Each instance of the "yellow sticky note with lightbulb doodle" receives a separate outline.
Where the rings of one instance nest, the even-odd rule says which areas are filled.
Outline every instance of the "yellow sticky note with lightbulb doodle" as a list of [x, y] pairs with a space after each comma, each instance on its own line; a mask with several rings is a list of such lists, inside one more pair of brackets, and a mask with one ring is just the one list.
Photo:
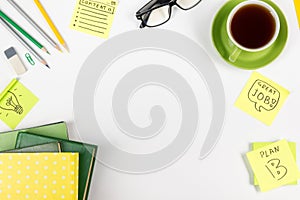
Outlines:
[[39, 100], [36, 96], [21, 83], [16, 79], [13, 79], [3, 91], [1, 92], [0, 97], [0, 119], [12, 129], [15, 129], [17, 126], [24, 118]]
[[243, 89], [239, 97], [235, 103], [235, 106], [267, 125], [271, 125], [282, 107], [289, 94], [289, 91], [283, 87], [266, 77], [256, 72], [253, 72], [250, 78]]

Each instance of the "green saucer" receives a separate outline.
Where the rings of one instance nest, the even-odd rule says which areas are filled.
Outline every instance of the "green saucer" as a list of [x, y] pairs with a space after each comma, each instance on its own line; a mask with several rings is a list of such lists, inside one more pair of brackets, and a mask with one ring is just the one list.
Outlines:
[[288, 35], [288, 28], [286, 20], [282, 12], [277, 5], [272, 2], [268, 0], [262, 0], [272, 6], [276, 11], [280, 19], [280, 31], [276, 40], [271, 46], [266, 49], [262, 51], [256, 52], [250, 52], [242, 51], [237, 59], [234, 63], [228, 60], [230, 54], [236, 47], [232, 43], [229, 38], [226, 29], [226, 20], [230, 12], [236, 5], [245, 0], [229, 0], [218, 12], [215, 17], [212, 26], [212, 38], [214, 45], [221, 56], [226, 61], [230, 64], [243, 69], [253, 70], [264, 66], [268, 64], [274, 60], [282, 51], [286, 43]]

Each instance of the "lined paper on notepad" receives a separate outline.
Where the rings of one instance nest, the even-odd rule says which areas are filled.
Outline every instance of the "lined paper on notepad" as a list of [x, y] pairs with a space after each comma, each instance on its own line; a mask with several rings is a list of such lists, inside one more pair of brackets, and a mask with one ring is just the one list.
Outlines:
[[116, 9], [118, 3], [117, 1], [99, 0], [78, 0], [75, 8], [70, 26], [70, 28], [78, 31], [97, 36], [104, 38], [108, 38], [111, 27]]

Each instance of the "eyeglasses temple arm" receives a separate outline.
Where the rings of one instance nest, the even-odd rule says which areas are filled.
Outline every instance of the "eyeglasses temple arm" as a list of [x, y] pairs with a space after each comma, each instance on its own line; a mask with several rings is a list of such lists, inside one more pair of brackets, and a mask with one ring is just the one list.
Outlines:
[[136, 15], [140, 15], [148, 11], [157, 3], [158, 3], [159, 0], [152, 0], [146, 4], [140, 9], [136, 12]]

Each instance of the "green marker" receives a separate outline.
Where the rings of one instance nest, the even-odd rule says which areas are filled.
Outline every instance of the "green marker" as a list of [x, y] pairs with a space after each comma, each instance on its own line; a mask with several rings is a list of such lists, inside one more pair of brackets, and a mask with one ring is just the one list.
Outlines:
[[49, 54], [49, 53], [45, 47], [34, 38], [27, 32], [16, 23], [10, 18], [2, 11], [0, 9], [0, 17], [6, 21], [22, 34], [34, 44], [39, 48], [45, 52]]

